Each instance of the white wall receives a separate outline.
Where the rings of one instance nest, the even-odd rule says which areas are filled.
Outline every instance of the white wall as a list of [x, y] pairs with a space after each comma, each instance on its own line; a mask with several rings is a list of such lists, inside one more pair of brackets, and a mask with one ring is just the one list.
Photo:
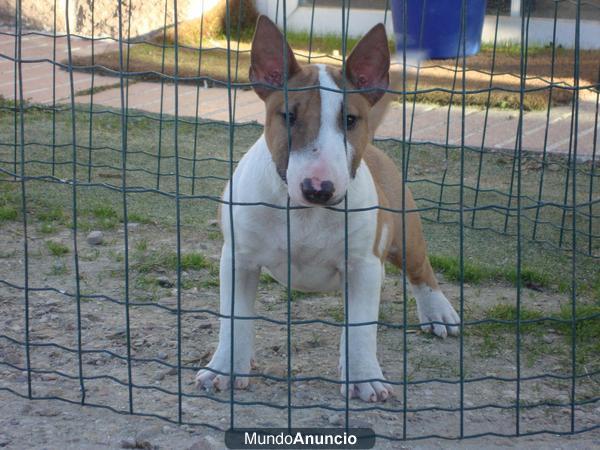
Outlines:
[[[384, 10], [350, 9], [348, 34], [352, 36], [361, 36], [373, 26], [384, 20]], [[331, 8], [317, 7], [314, 19], [314, 34], [321, 34], [332, 33], [341, 34], [342, 26], [342, 17], [341, 8]], [[288, 0], [286, 5], [287, 11], [287, 28], [296, 31], [306, 31], [310, 30], [311, 7], [299, 6], [297, 0]], [[552, 42], [553, 19], [539, 18], [531, 18], [529, 26], [529, 44], [544, 45]], [[580, 45], [582, 49], [600, 49], [600, 21], [582, 20], [580, 24]], [[502, 16], [499, 21], [498, 42], [520, 42], [521, 28], [521, 17]], [[565, 47], [574, 47], [575, 39], [575, 20], [559, 19], [557, 23], [556, 44]], [[275, 20], [277, 2], [266, 0], [256, 0], [256, 5], [259, 12], [268, 15], [271, 19]], [[486, 16], [483, 31], [482, 40], [489, 43], [493, 42], [496, 16]], [[280, 3], [277, 20], [278, 24], [282, 27], [283, 7], [283, 2]], [[393, 34], [391, 14], [389, 11], [386, 26], [388, 33]]]

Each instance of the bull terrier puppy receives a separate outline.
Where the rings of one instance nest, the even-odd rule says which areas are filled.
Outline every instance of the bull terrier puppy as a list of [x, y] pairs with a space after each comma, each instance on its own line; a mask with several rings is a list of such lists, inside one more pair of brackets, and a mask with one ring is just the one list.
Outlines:
[[[347, 277], [348, 301], [347, 320], [349, 324], [368, 324], [348, 327], [349, 362], [345, 360], [345, 330], [341, 334], [339, 370], [343, 382], [348, 371], [350, 395], [368, 402], [385, 401], [393, 392], [385, 380], [377, 358], [377, 322], [385, 261], [402, 268], [402, 216], [401, 209], [412, 210], [417, 207], [408, 188], [404, 189], [400, 173], [391, 159], [371, 144], [371, 136], [378, 123], [370, 123], [373, 107], [380, 101], [389, 85], [390, 54], [384, 25], [378, 24], [367, 33], [348, 56], [343, 73], [340, 68], [321, 64], [300, 66], [282, 34], [273, 22], [262, 15], [258, 20], [251, 51], [250, 79], [258, 96], [264, 101], [266, 110], [264, 133], [242, 158], [224, 192], [220, 218], [224, 241], [220, 262], [220, 330], [218, 347], [207, 367], [196, 374], [197, 386], [204, 388], [227, 389], [230, 383], [231, 351], [233, 347], [233, 367], [235, 388], [247, 388], [254, 354], [254, 326], [252, 320], [240, 318], [255, 316], [254, 306], [261, 269], [286, 286], [288, 282], [288, 256], [291, 264], [291, 288], [305, 292], [344, 291]], [[441, 337], [459, 334], [459, 316], [441, 291], [427, 256], [420, 218], [417, 212], [405, 212], [406, 273], [417, 304], [421, 328]], [[349, 211], [347, 218], [348, 240], [346, 273], [344, 200]], [[288, 254], [287, 211], [289, 197], [290, 240]], [[234, 304], [234, 326], [232, 338], [232, 300]], [[235, 266], [232, 262], [232, 245], [235, 252]], [[287, 83], [287, 100], [283, 87]], [[229, 214], [233, 214], [233, 231]], [[342, 395], [347, 391], [342, 383]]]

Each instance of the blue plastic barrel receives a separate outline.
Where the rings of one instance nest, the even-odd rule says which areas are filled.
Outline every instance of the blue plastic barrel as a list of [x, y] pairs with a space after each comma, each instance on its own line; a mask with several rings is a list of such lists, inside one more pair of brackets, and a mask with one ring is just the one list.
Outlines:
[[[426, 52], [428, 58], [436, 59], [455, 58], [462, 55], [462, 45], [459, 47], [463, 33], [461, 25], [463, 1], [466, 5], [465, 55], [472, 55], [479, 52], [486, 7], [486, 0], [396, 0], [392, 0], [392, 8], [394, 29], [396, 36], [396, 45], [399, 52], [404, 48], [403, 39], [406, 35], [406, 48], [410, 50], [420, 50]], [[407, 14], [407, 29], [404, 33], [404, 15], [405, 7]]]

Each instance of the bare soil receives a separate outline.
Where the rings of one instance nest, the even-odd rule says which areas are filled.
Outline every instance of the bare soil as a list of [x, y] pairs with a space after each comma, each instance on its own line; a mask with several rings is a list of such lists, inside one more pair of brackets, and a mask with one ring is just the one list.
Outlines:
[[[202, 282], [214, 278], [208, 269], [186, 271], [182, 275], [181, 310], [181, 373], [183, 422], [193, 424], [180, 427], [161, 420], [124, 416], [95, 408], [80, 407], [77, 311], [74, 282], [71, 254], [60, 257], [49, 255], [44, 238], [30, 229], [29, 242], [29, 307], [30, 352], [32, 395], [37, 398], [60, 397], [76, 403], [72, 405], [57, 401], [27, 401], [0, 390], [0, 445], [9, 448], [114, 448], [142, 433], [152, 445], [167, 448], [222, 448], [222, 434], [198, 424], [208, 424], [222, 430], [230, 428], [230, 392], [198, 392], [193, 384], [196, 370], [207, 362], [217, 343], [218, 288]], [[409, 439], [429, 435], [457, 437], [461, 431], [459, 411], [461, 390], [460, 339], [439, 340], [411, 329], [405, 335], [400, 328], [379, 327], [379, 356], [386, 378], [399, 384], [405, 377], [409, 383], [404, 397], [401, 384], [396, 386], [396, 397], [384, 404], [372, 405], [350, 400], [350, 420], [352, 425], [372, 427], [378, 434], [402, 438], [404, 410], [406, 404], [406, 434]], [[128, 412], [128, 379], [125, 305], [121, 304], [124, 291], [122, 230], [105, 232], [105, 244], [90, 247], [83, 233], [77, 236], [80, 248], [80, 288], [83, 295], [100, 294], [108, 297], [83, 298], [80, 303], [82, 360], [86, 403], [108, 406], [122, 412]], [[549, 326], [540, 333], [522, 333], [520, 376], [527, 378], [520, 382], [520, 433], [548, 430], [552, 433], [516, 440], [500, 437], [487, 437], [455, 443], [436, 439], [404, 443], [408, 448], [511, 447], [594, 448], [600, 443], [600, 429], [574, 437], [557, 437], [554, 433], [569, 432], [571, 384], [568, 343]], [[130, 280], [131, 377], [134, 412], [155, 415], [177, 422], [178, 403], [177, 344], [177, 300], [175, 287], [153, 288], [135, 282], [140, 275], [132, 269]], [[500, 381], [517, 377], [514, 331], [493, 334], [467, 332], [463, 337], [464, 416], [464, 436], [486, 433], [515, 434], [516, 381]], [[24, 338], [24, 291], [0, 285], [0, 313], [3, 331], [12, 339], [0, 339], [0, 387], [27, 396], [26, 358], [23, 344]], [[336, 368], [340, 327], [319, 323], [291, 327], [292, 376], [337, 379]], [[235, 426], [285, 426], [287, 419], [287, 383], [256, 376], [247, 391], [235, 391], [235, 401], [259, 403], [234, 407]], [[335, 383], [315, 380], [292, 382], [293, 423], [297, 426], [342, 426], [344, 402]], [[257, 373], [286, 379], [287, 358], [285, 325], [257, 322]], [[24, 255], [22, 225], [9, 222], [1, 227], [0, 255], [0, 271], [6, 281], [23, 286]], [[464, 285], [464, 317], [479, 318], [493, 305], [515, 303], [515, 288], [501, 285], [478, 286]], [[343, 316], [338, 295], [296, 295], [292, 303], [292, 320], [323, 319], [338, 324]], [[575, 378], [575, 425], [577, 430], [598, 426], [600, 405], [584, 401], [598, 397], [600, 386], [597, 375]], [[402, 324], [404, 305], [400, 275], [389, 273], [384, 283], [381, 322]], [[261, 282], [256, 313], [285, 322], [287, 306], [284, 289], [274, 283]], [[130, 226], [130, 246], [146, 238], [156, 249], [174, 245], [174, 233], [153, 224]], [[557, 312], [568, 296], [525, 289], [522, 296], [528, 305], [549, 313]], [[198, 240], [196, 233], [182, 229], [183, 251], [201, 251], [213, 262], [218, 262], [219, 240]], [[443, 281], [442, 288], [458, 309], [459, 286]], [[64, 229], [53, 240], [70, 246], [73, 236]], [[160, 269], [150, 275], [176, 281], [174, 272]], [[399, 448], [400, 443], [379, 438], [377, 448]], [[413, 299], [407, 305], [408, 323], [416, 323]], [[57, 274], [56, 264], [65, 264], [66, 272]], [[58, 291], [36, 289], [51, 286]]]

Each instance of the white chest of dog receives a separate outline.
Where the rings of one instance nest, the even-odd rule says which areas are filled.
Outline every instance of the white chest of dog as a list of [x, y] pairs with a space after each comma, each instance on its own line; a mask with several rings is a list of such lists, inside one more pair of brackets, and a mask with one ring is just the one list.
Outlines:
[[[250, 77], [266, 106], [265, 133], [242, 158], [223, 196], [225, 202], [232, 200], [233, 207], [225, 204], [220, 211], [224, 241], [220, 264], [220, 311], [222, 315], [218, 347], [206, 369], [200, 370], [196, 378], [198, 386], [225, 389], [230, 385], [231, 347], [233, 351], [234, 386], [241, 389], [248, 385], [254, 352], [254, 321], [240, 318], [254, 316], [254, 302], [261, 270], [266, 270], [280, 283], [301, 291], [341, 291], [348, 285], [348, 310], [345, 315], [350, 324], [371, 323], [348, 328], [349, 362], [344, 359], [345, 333], [341, 335], [340, 372], [343, 381], [349, 373], [349, 393], [366, 401], [385, 401], [393, 391], [385, 381], [376, 354], [378, 309], [385, 261], [402, 266], [402, 223], [406, 225], [406, 272], [416, 299], [422, 328], [441, 336], [458, 333], [459, 317], [439, 288], [428, 260], [418, 213], [406, 212], [404, 223], [401, 214], [377, 208], [381, 206], [400, 211], [403, 204], [408, 211], [416, 207], [392, 161], [369, 143], [373, 128], [371, 108], [379, 101], [388, 85], [389, 53], [384, 27], [377, 25], [357, 45], [347, 60], [345, 75], [338, 69], [322, 65], [301, 67], [276, 26], [267, 17], [260, 17], [252, 46]], [[287, 97], [280, 89], [287, 80]], [[235, 323], [232, 336], [232, 298]], [[342, 88], [352, 91], [343, 96]], [[344, 213], [344, 198], [349, 211]], [[288, 196], [290, 206], [288, 231]]]

